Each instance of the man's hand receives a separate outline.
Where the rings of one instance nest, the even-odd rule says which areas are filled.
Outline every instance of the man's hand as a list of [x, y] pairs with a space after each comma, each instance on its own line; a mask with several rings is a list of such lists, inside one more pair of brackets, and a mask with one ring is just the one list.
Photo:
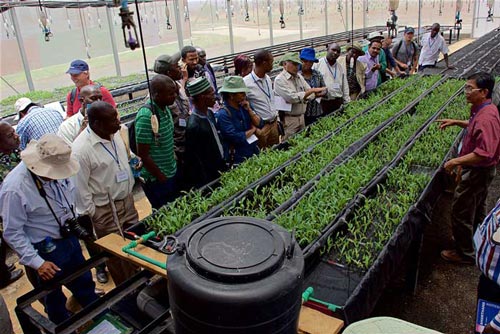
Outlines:
[[485, 329], [481, 332], [484, 334], [500, 334], [500, 331], [499, 331], [494, 328], [489, 324], [484, 328]]
[[442, 124], [439, 125], [439, 129], [443, 130], [444, 129], [447, 127], [455, 125], [455, 120], [451, 119], [438, 119], [435, 121]]
[[48, 261], [45, 261], [38, 269], [37, 271], [41, 278], [46, 281], [51, 279], [55, 276], [57, 272], [61, 271], [61, 269], [56, 265], [52, 262]]
[[456, 67], [452, 65], [448, 64], [447, 67], [447, 69], [455, 69]]
[[399, 63], [400, 67], [405, 70], [408, 69], [408, 65], [404, 63], [400, 62], [402, 63]]
[[372, 72], [374, 72], [380, 69], [381, 67], [381, 65], [379, 64], [375, 64], [371, 69]]
[[242, 100], [244, 101], [240, 102], [240, 106], [248, 112], [250, 113], [251, 111], [250, 105], [248, 101], [249, 100]]
[[459, 165], [456, 161], [456, 159], [450, 159], [443, 166], [446, 172], [451, 175], [452, 174], [453, 174], [455, 167], [459, 166]]

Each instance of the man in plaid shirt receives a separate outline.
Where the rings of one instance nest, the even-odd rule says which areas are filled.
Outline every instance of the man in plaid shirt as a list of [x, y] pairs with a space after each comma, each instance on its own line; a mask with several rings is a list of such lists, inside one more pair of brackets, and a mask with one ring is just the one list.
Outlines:
[[58, 111], [42, 107], [26, 98], [21, 98], [15, 103], [16, 111], [20, 114], [27, 114], [18, 123], [16, 130], [21, 139], [20, 148], [22, 151], [32, 139], [39, 140], [44, 134], [51, 133], [57, 134], [59, 127], [63, 121], [63, 116]]

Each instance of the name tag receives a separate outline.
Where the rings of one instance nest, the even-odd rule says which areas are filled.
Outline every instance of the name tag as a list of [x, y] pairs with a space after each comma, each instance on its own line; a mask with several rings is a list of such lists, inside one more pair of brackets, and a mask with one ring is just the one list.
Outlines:
[[123, 170], [116, 172], [116, 179], [117, 183], [120, 183], [125, 181], [128, 180], [128, 171], [124, 170]]
[[339, 89], [340, 91], [341, 88], [339, 83], [333, 83], [332, 86], [333, 89]]
[[186, 127], [187, 125], [186, 119], [181, 119], [183, 118], [179, 119], [179, 126], [182, 127]]
[[247, 143], [250, 144], [251, 144], [257, 141], [258, 139], [256, 135], [254, 134], [251, 135], [251, 136], [247, 138]]

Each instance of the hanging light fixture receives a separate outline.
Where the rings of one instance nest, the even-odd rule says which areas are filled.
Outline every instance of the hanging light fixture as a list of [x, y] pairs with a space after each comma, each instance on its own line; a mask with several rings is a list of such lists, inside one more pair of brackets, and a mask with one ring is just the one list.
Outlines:
[[169, 1], [165, 0], [165, 8], [166, 22], [167, 30], [172, 30], [172, 26], [170, 22], [170, 11], [168, 6], [168, 2]]
[[248, 0], [244, 0], [244, 4], [245, 16], [245, 22], [249, 22], [250, 20], [248, 6]]
[[50, 41], [50, 37], [54, 36], [53, 35], [50, 29], [50, 24], [46, 10], [42, 5], [42, 4], [41, 0], [38, 0], [39, 6], [39, 10], [38, 17], [41, 29], [44, 36], [44, 40], [47, 42]]
[[280, 17], [280, 21], [279, 19], [281, 29], [284, 29], [286, 26], [284, 19], [284, 0], [280, 0], [279, 3]]

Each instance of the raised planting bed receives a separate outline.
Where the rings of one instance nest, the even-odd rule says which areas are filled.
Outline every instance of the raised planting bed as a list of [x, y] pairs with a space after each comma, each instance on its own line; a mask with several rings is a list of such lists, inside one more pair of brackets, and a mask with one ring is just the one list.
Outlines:
[[[379, 90], [373, 94], [366, 100], [356, 101], [348, 105], [343, 115], [336, 117], [325, 117], [292, 138], [284, 145], [279, 148], [267, 150], [247, 160], [236, 168], [222, 174], [221, 178], [215, 183], [210, 192], [202, 192], [198, 190], [193, 190], [160, 209], [143, 221], [158, 233], [163, 235], [174, 233], [195, 219], [205, 216], [208, 211], [246, 188], [252, 188], [258, 184], [262, 178], [271, 173], [277, 174], [286, 164], [298, 159], [302, 156], [302, 152], [306, 151], [319, 144], [331, 135], [333, 130], [359, 117], [366, 110], [366, 106], [375, 104], [401, 87], [411, 85], [417, 78], [409, 81], [401, 80], [393, 80], [381, 86]], [[437, 77], [431, 80], [436, 81]]]
[[[401, 150], [404, 154], [390, 164], [384, 177], [378, 177], [378, 183], [373, 183], [365, 189], [365, 198], [357, 203], [353, 210], [344, 214], [339, 220], [344, 228], [338, 230], [328, 242], [328, 251], [309, 276], [305, 284], [315, 286], [315, 294], [321, 299], [341, 306], [344, 319], [350, 323], [369, 316], [383, 290], [396, 272], [400, 271], [410, 248], [416, 248], [420, 243], [423, 227], [428, 221], [434, 204], [445, 187], [446, 177], [440, 167], [457, 148], [459, 128], [451, 128], [441, 132], [436, 124], [428, 124], [427, 128], [408, 146]], [[468, 114], [468, 107], [461, 93], [446, 107], [439, 117], [465, 119]], [[414, 257], [411, 262], [417, 262]], [[432, 176], [428, 171], [433, 170]]]

